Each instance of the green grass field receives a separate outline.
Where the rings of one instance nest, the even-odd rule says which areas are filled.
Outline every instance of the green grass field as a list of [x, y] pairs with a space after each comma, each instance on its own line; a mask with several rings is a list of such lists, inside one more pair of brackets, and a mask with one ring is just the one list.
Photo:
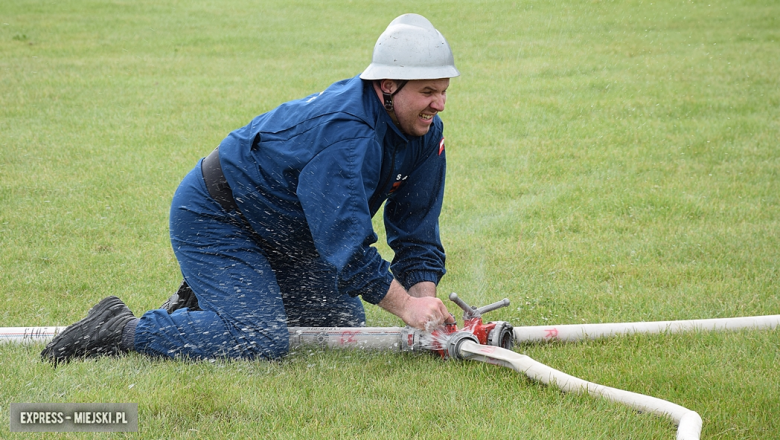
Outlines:
[[[136, 314], [158, 306], [177, 288], [180, 276], [168, 239], [168, 206], [179, 180], [229, 132], [282, 102], [322, 90], [332, 82], [359, 74], [369, 61], [374, 42], [390, 20], [406, 11], [426, 15], [448, 38], [463, 76], [452, 81], [444, 119], [448, 154], [448, 185], [441, 225], [449, 272], [440, 285], [441, 298], [453, 291], [477, 306], [509, 297], [513, 304], [485, 318], [529, 325], [712, 318], [780, 314], [780, 4], [772, 0], [532, 1], [331, 2], [309, 1], [6, 1], [0, 6], [0, 326], [67, 325], [81, 318], [91, 306], [109, 293], [122, 297]], [[280, 362], [181, 362], [152, 360], [138, 355], [72, 363], [56, 369], [39, 361], [40, 346], [0, 346], [0, 438], [44, 438], [9, 431], [8, 406], [15, 402], [138, 402], [138, 434], [60, 434], [59, 438], [392, 438], [673, 439], [676, 428], [667, 420], [586, 396], [566, 395], [500, 367], [470, 362], [444, 362], [428, 355], [300, 350]], [[780, 439], [780, 330], [628, 337], [570, 345], [522, 345], [515, 349], [560, 370], [594, 382], [669, 400], [698, 412], [704, 420], [703, 439]], [[369, 305], [369, 326], [401, 325], [395, 318]]]

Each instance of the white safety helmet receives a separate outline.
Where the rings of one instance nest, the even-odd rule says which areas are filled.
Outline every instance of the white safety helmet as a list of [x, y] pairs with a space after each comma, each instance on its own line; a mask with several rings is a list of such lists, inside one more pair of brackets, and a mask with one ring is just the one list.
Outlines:
[[379, 80], [383, 79], [406, 80], [439, 79], [456, 77], [461, 75], [454, 64], [454, 58], [448, 43], [442, 34], [423, 16], [416, 14], [405, 14], [394, 19], [380, 36], [375, 45], [371, 64], [364, 71], [359, 77], [365, 80]]

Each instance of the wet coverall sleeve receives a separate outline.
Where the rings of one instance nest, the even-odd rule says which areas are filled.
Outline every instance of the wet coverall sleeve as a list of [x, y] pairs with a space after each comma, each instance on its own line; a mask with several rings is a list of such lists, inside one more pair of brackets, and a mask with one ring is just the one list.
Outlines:
[[362, 138], [341, 140], [325, 148], [304, 167], [299, 176], [297, 191], [315, 245], [320, 257], [334, 267], [338, 292], [352, 296], [361, 295], [368, 303], [377, 304], [384, 298], [393, 279], [388, 264], [371, 245], [377, 241], [377, 236], [373, 230], [368, 202], [370, 193], [376, 185], [371, 172], [363, 173], [368, 169], [380, 169], [381, 158], [366, 152], [380, 148], [374, 139]]
[[446, 163], [443, 145], [444, 139], [439, 136], [440, 141], [435, 141], [425, 149], [426, 154], [417, 159], [413, 172], [409, 176], [406, 183], [390, 196], [385, 205], [385, 226], [388, 243], [395, 253], [391, 269], [397, 280], [407, 289], [420, 282], [429, 281], [437, 284], [445, 273], [445, 254], [440, 238], [438, 219], [442, 208], [446, 168]]

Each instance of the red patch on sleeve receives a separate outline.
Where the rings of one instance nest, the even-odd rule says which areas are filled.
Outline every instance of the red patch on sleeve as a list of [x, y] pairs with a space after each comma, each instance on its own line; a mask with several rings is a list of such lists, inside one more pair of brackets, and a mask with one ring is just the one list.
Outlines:
[[439, 145], [439, 150], [438, 154], [441, 155], [444, 150], [445, 146], [445, 142], [444, 144], [445, 139], [443, 136], [442, 138]]

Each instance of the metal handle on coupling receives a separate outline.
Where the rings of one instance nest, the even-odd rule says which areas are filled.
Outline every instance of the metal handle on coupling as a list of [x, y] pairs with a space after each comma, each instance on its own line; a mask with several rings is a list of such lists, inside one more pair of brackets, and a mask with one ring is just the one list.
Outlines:
[[508, 298], [502, 300], [479, 308], [471, 306], [464, 302], [457, 294], [453, 292], [449, 295], [449, 299], [460, 307], [464, 312], [464, 319], [468, 319], [480, 317], [482, 314], [507, 306], [511, 303]]
[[505, 298], [502, 300], [476, 309], [476, 312], [481, 315], [481, 314], [501, 308], [509, 306], [510, 302], [508, 298]]
[[470, 306], [461, 299], [459, 298], [457, 294], [453, 292], [449, 295], [449, 299], [461, 308], [464, 312], [464, 319], [469, 319], [476, 316], [474, 314], [477, 308]]

